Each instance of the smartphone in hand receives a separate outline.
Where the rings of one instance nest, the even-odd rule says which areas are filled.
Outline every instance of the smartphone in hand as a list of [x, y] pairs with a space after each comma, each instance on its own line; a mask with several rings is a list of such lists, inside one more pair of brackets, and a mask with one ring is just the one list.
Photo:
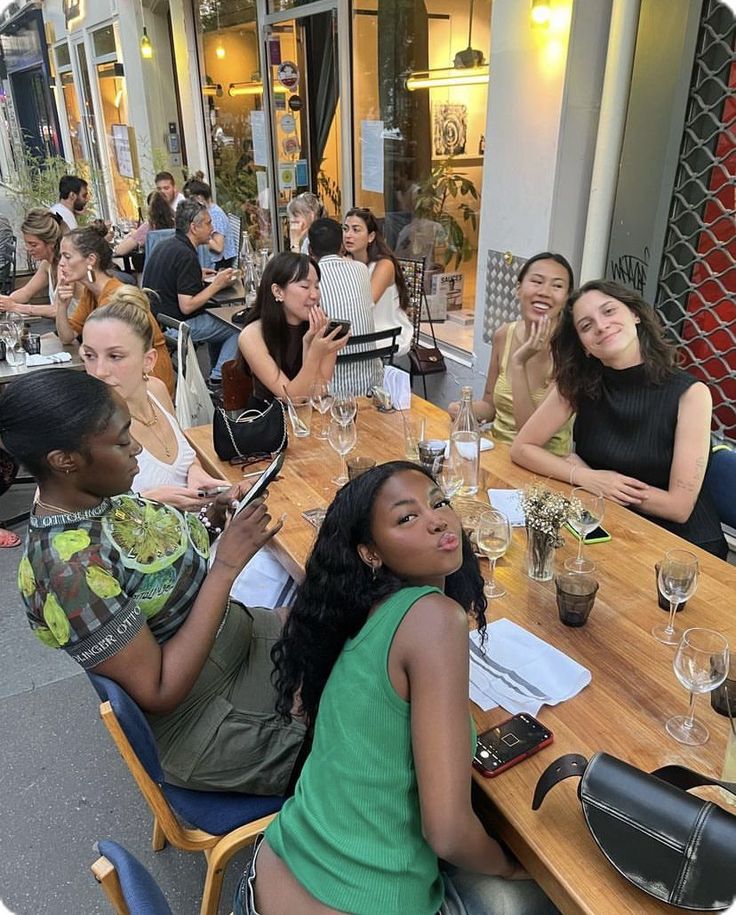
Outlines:
[[485, 777], [492, 778], [553, 742], [553, 733], [530, 714], [520, 713], [478, 736], [476, 750], [473, 762], [474, 767]]

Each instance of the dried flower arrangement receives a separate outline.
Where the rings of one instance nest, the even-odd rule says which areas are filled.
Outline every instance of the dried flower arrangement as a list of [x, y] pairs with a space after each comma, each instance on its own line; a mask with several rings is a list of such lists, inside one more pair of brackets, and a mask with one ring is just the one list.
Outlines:
[[570, 516], [575, 516], [582, 510], [579, 500], [568, 498], [558, 491], [552, 490], [539, 482], [535, 482], [526, 487], [521, 493], [521, 502], [525, 515], [527, 534], [527, 574], [533, 579], [542, 581], [551, 580], [555, 549], [564, 543], [559, 530]]

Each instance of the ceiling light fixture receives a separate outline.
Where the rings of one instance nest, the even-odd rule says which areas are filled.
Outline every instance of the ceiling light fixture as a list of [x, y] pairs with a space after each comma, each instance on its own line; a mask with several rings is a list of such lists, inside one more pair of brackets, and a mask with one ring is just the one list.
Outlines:
[[153, 46], [148, 36], [146, 26], [143, 27], [143, 32], [140, 43], [140, 50], [142, 58], [147, 59], [151, 59], [153, 56]]
[[548, 26], [551, 18], [551, 10], [549, 0], [532, 0], [531, 7], [531, 17], [532, 23], [538, 26]]
[[469, 24], [468, 47], [456, 53], [454, 57], [453, 66], [448, 68], [438, 68], [421, 71], [414, 71], [406, 80], [406, 88], [410, 91], [435, 88], [487, 84], [489, 80], [489, 69], [482, 50], [472, 48], [472, 29], [475, 0], [471, 0], [469, 11]]
[[218, 36], [218, 42], [215, 48], [215, 54], [217, 58], [221, 60], [225, 58], [226, 52], [222, 42], [222, 38], [220, 32], [219, 5], [219, 0], [216, 0], [216, 4], [215, 8], [216, 14], [216, 24]]

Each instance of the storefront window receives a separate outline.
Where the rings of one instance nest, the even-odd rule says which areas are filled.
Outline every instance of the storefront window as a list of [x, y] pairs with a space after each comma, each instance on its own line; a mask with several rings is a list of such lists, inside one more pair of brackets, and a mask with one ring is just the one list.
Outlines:
[[[474, 300], [485, 126], [490, 35], [490, 0], [476, 0], [474, 6], [465, 0], [355, 0], [353, 11], [354, 172], [356, 205], [370, 208], [384, 223], [385, 238], [398, 255], [423, 261], [425, 269], [425, 291], [446, 298], [449, 308], [473, 309]], [[473, 7], [472, 33], [468, 16]]]
[[138, 199], [136, 195], [136, 179], [138, 175], [135, 145], [134, 132], [128, 125], [128, 100], [123, 65], [117, 61], [97, 64], [96, 68], [99, 85], [103, 119], [114, 191], [114, 199], [118, 218], [135, 219], [138, 209]]
[[[85, 152], [85, 145], [81, 115], [72, 73], [71, 70], [59, 73], [60, 83], [66, 112], [74, 162], [82, 162], [88, 158]], [[57, 50], [57, 62], [61, 59]]]
[[202, 36], [204, 81], [202, 87], [207, 124], [210, 134], [214, 165], [214, 179], [217, 202], [225, 211], [241, 217], [254, 248], [271, 247], [270, 200], [267, 167], [268, 152], [267, 125], [263, 102], [263, 88], [261, 78], [255, 0], [194, 0]]

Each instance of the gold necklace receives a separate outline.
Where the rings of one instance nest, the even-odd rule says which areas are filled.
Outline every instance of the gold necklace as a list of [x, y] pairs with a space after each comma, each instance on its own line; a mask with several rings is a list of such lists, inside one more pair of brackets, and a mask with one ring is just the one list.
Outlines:
[[[158, 423], [158, 419], [156, 406], [147, 392], [147, 398], [152, 411], [153, 417], [151, 420], [145, 420], [131, 413], [131, 419], [135, 420], [140, 423], [145, 427], [150, 428]], [[171, 449], [164, 439], [165, 429], [163, 434], [157, 437], [164, 451], [166, 458], [170, 459], [172, 455]]]
[[44, 502], [38, 497], [35, 504], [56, 514], [64, 514], [64, 515], [77, 513], [78, 509], [72, 510], [53, 505]]

